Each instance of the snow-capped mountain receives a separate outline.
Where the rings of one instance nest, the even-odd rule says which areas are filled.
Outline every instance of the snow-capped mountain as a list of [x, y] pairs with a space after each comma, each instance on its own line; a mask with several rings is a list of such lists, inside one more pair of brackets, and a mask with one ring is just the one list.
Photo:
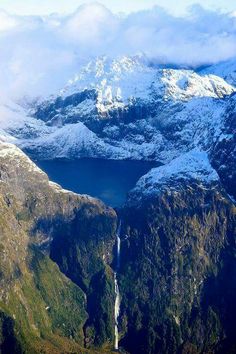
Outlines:
[[234, 59], [231, 60], [213, 65], [201, 71], [201, 72], [203, 75], [207, 75], [212, 74], [220, 77], [230, 84], [235, 86], [236, 84], [236, 60]]
[[[140, 102], [143, 104], [151, 103], [158, 100], [187, 101], [193, 98], [209, 97], [214, 98], [222, 98], [233, 92], [233, 88], [222, 79], [213, 75], [209, 75], [201, 76], [190, 70], [160, 69], [150, 66], [143, 57], [136, 57], [134, 58], [124, 57], [112, 60], [106, 57], [102, 57], [88, 63], [73, 79], [69, 81], [65, 88], [61, 90], [57, 96], [54, 96], [49, 100], [41, 102], [36, 112], [31, 112], [43, 119], [52, 123], [60, 121], [67, 124], [72, 118], [85, 119], [86, 116], [95, 112], [101, 117], [112, 115], [111, 111], [116, 110], [123, 109], [130, 105], [134, 105]], [[55, 108], [55, 111], [51, 111], [48, 116], [48, 108]]]
[[[183, 154], [196, 148], [204, 151], [208, 151], [213, 161], [217, 148], [222, 140], [229, 139], [233, 134], [233, 123], [229, 123], [229, 114], [233, 122], [236, 88], [219, 76], [211, 74], [211, 72], [222, 73], [227, 72], [234, 65], [233, 61], [219, 65], [219, 72], [215, 67], [209, 68], [205, 71], [197, 72], [191, 70], [160, 68], [150, 65], [146, 58], [139, 56], [114, 59], [105, 57], [99, 58], [88, 63], [73, 77], [63, 89], [49, 98], [41, 101], [27, 109], [2, 99], [0, 125], [2, 140], [13, 142], [35, 158], [51, 159], [61, 157], [71, 158], [88, 157], [115, 159], [155, 160], [165, 164]], [[222, 170], [222, 164], [217, 163], [217, 168]]]
[[37, 104], [27, 112], [21, 108], [14, 105], [5, 104], [0, 127], [7, 134], [14, 138], [17, 144], [32, 155], [42, 158], [49, 158], [62, 157], [75, 158], [83, 156], [100, 157], [118, 159], [151, 159], [163, 162], [169, 161], [184, 151], [192, 149], [197, 146], [206, 149], [214, 142], [221, 133], [223, 126], [222, 118], [231, 95], [236, 89], [219, 77], [214, 75], [201, 75], [191, 70], [160, 69], [149, 65], [143, 57], [128, 58], [124, 57], [119, 59], [100, 58], [87, 64], [73, 79], [69, 81], [67, 86], [57, 94]]

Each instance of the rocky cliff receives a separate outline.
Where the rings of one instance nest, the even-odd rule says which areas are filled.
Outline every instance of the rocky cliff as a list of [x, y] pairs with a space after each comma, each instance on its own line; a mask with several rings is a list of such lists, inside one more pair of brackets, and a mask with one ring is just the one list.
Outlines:
[[[119, 265], [116, 278], [118, 282], [121, 305], [118, 320], [120, 350], [130, 353], [234, 353], [236, 348], [234, 334], [236, 310], [234, 299], [236, 284], [236, 243], [236, 208], [212, 166], [207, 154], [198, 150], [192, 150], [168, 164], [151, 170], [146, 176], [142, 177], [131, 192], [125, 205], [118, 213], [122, 226], [119, 235], [121, 242]], [[0, 343], [2, 353], [74, 353], [113, 352], [115, 329], [114, 307], [115, 301], [114, 271], [116, 262], [114, 248], [116, 240], [117, 217], [115, 212], [100, 202], [87, 196], [80, 196], [64, 190], [49, 181], [46, 175], [41, 171], [15, 146], [1, 143], [0, 149], [1, 193], [1, 260]]]
[[153, 170], [147, 176], [142, 178], [135, 189], [131, 192], [127, 204], [119, 213], [122, 220], [121, 263], [119, 277], [121, 300], [120, 332], [122, 338], [120, 344], [131, 353], [234, 353], [236, 349], [236, 345], [234, 333], [236, 310], [234, 298], [236, 287], [235, 257], [236, 245], [236, 209], [222, 186], [216, 173], [210, 166], [206, 155], [198, 152], [193, 152], [167, 165]]
[[[84, 352], [84, 343], [88, 340], [92, 346], [112, 343], [113, 337], [114, 317], [112, 309], [114, 293], [111, 267], [113, 246], [115, 241], [116, 213], [97, 200], [84, 196], [79, 196], [63, 190], [58, 186], [50, 182], [45, 174], [41, 171], [17, 148], [8, 144], [0, 144], [0, 202], [1, 206], [0, 227], [0, 269], [1, 295], [0, 299], [1, 321], [0, 349], [2, 353], [65, 353]], [[96, 313], [90, 309], [96, 305]]]

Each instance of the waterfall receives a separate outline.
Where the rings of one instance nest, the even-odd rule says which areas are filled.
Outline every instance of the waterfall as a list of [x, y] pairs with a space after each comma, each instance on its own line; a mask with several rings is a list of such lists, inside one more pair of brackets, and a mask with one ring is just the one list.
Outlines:
[[121, 223], [120, 221], [116, 234], [116, 240], [117, 246], [116, 253], [117, 251], [116, 258], [116, 270], [114, 274], [115, 296], [116, 294], [115, 303], [115, 310], [114, 308], [115, 316], [115, 345], [114, 343], [115, 350], [118, 350], [119, 348], [119, 337], [118, 322], [120, 310], [120, 295], [118, 282], [117, 277], [117, 272], [119, 271], [120, 265], [120, 254], [121, 242], [120, 237], [121, 227]]
[[115, 302], [115, 346], [114, 344], [115, 350], [118, 350], [119, 348], [119, 336], [118, 325], [118, 321], [120, 309], [120, 297], [119, 288], [117, 280], [117, 275], [115, 272], [114, 276], [115, 288], [115, 293], [116, 297]]
[[117, 239], [117, 263], [116, 270], [118, 271], [120, 267], [120, 255], [121, 241], [120, 237], [121, 229], [121, 222], [120, 222], [118, 227], [116, 235]]

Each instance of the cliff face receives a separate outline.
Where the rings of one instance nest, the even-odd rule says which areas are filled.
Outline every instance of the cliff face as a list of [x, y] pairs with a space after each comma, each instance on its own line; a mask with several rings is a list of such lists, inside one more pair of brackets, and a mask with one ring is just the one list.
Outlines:
[[[113, 294], [110, 265], [112, 260], [112, 249], [115, 241], [116, 215], [114, 211], [95, 199], [74, 194], [63, 190], [58, 186], [49, 182], [47, 176], [36, 167], [21, 151], [12, 145], [0, 143], [0, 206], [1, 210], [0, 221], [0, 282], [1, 286], [0, 301], [0, 347], [2, 353], [17, 352], [35, 353], [39, 352], [50, 353], [84, 352], [84, 344], [86, 340], [84, 330], [88, 325], [91, 333], [99, 333], [99, 345], [112, 341], [113, 312], [110, 307], [113, 300]], [[99, 318], [90, 315], [91, 302], [94, 298], [100, 307]], [[98, 341], [92, 334], [87, 335], [92, 346]], [[100, 288], [93, 287], [97, 280]]]
[[137, 186], [130, 192], [126, 205], [118, 212], [121, 223], [121, 249], [119, 263], [114, 258], [114, 248], [116, 240], [117, 216], [114, 210], [95, 199], [63, 190], [56, 184], [49, 182], [48, 177], [40, 170], [14, 145], [0, 143], [0, 349], [2, 353], [109, 353], [113, 350], [115, 322], [114, 314], [115, 296], [113, 265], [120, 263], [116, 270], [121, 302], [119, 320], [119, 346], [130, 354], [163, 354], [234, 353], [236, 349], [235, 333], [236, 304], [234, 300], [236, 289], [236, 208], [226, 191], [217, 172], [212, 167], [207, 154], [197, 150], [191, 151], [163, 166], [153, 169], [138, 181]]
[[[202, 170], [203, 179], [199, 179], [199, 171], [195, 171], [196, 177], [184, 174], [168, 172], [166, 166], [157, 169], [155, 182], [154, 174], [141, 181], [130, 195], [128, 203], [119, 213], [122, 220], [121, 264], [119, 276], [121, 304], [120, 330], [122, 338], [120, 344], [131, 353], [171, 353], [235, 353], [236, 343], [234, 334], [236, 310], [234, 298], [236, 287], [236, 217], [236, 209], [211, 170]], [[165, 167], [164, 179], [160, 178]], [[181, 166], [181, 161], [177, 161], [177, 166]]]
[[236, 200], [236, 96], [235, 94], [231, 96], [230, 103], [226, 112], [224, 116], [224, 128], [221, 135], [212, 148], [211, 155], [212, 164], [219, 174], [221, 180], [229, 194]]

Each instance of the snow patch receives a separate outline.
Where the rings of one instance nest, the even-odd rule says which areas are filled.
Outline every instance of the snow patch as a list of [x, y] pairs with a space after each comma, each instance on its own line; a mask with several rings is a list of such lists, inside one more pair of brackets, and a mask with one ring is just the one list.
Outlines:
[[131, 191], [131, 196], [141, 193], [143, 195], [149, 195], [158, 194], [162, 190], [170, 186], [174, 186], [176, 181], [183, 181], [181, 180], [189, 181], [193, 180], [202, 183], [209, 184], [212, 182], [218, 181], [219, 177], [216, 171], [212, 167], [209, 161], [207, 153], [197, 150], [193, 150], [171, 161], [169, 164], [153, 169], [139, 180], [135, 188]]

